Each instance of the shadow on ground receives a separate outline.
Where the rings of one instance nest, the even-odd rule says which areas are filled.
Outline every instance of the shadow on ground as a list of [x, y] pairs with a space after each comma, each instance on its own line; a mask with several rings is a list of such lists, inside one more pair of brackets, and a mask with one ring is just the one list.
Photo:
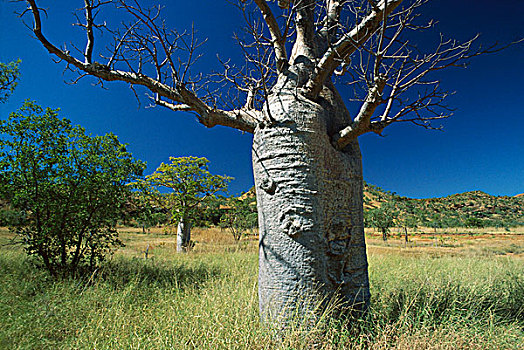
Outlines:
[[202, 263], [201, 262], [189, 264], [185, 263], [165, 263], [148, 260], [134, 259], [130, 260], [116, 260], [105, 263], [100, 269], [96, 270], [90, 274], [84, 274], [81, 279], [83, 284], [90, 284], [100, 282], [106, 283], [115, 288], [124, 288], [131, 284], [143, 287], [151, 287], [174, 288], [183, 290], [189, 287], [198, 289], [206, 282], [216, 278], [220, 275], [220, 271], [219, 267]]
[[94, 270], [80, 270], [72, 276], [52, 278], [43, 268], [39, 268], [37, 262], [32, 259], [18, 255], [11, 257], [0, 257], [0, 276], [9, 276], [11, 280], [19, 283], [44, 286], [60, 280], [81, 289], [97, 284], [104, 284], [115, 289], [123, 289], [131, 285], [141, 288], [172, 288], [182, 290], [188, 288], [199, 289], [203, 284], [220, 276], [221, 272], [220, 266], [197, 262], [174, 262], [170, 263], [138, 259], [125, 260], [117, 259], [105, 262], [101, 267]]

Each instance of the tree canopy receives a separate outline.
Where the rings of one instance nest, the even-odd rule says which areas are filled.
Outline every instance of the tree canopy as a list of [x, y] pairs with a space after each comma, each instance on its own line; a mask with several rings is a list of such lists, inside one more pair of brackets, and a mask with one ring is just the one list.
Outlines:
[[171, 212], [171, 218], [173, 223], [177, 222], [181, 219], [191, 220], [192, 213], [196, 210], [199, 204], [219, 191], [227, 189], [228, 182], [232, 179], [228, 176], [216, 175], [211, 174], [208, 169], [208, 165], [209, 161], [203, 157], [170, 157], [170, 163], [163, 163], [151, 174], [146, 176], [143, 187], [157, 199], [165, 203], [165, 206], [169, 208]]
[[[243, 35], [235, 35], [246, 62], [238, 64], [222, 60], [224, 71], [206, 76], [193, 72], [192, 67], [200, 56], [204, 40], [199, 40], [195, 29], [187, 30], [168, 28], [163, 18], [162, 6], [148, 6], [135, 0], [86, 0], [81, 8], [77, 8], [75, 25], [85, 31], [85, 40], [73, 43], [75, 50], [68, 50], [49, 40], [44, 33], [43, 11], [36, 0], [27, 0], [28, 8], [23, 13], [31, 16], [33, 33], [49, 52], [68, 64], [67, 69], [79, 75], [74, 81], [87, 76], [95, 77], [102, 86], [104, 81], [119, 81], [148, 89], [153, 103], [177, 111], [194, 111], [203, 125], [210, 127], [222, 125], [253, 133], [257, 124], [271, 122], [263, 113], [268, 97], [279, 80], [299, 74], [300, 93], [313, 100], [318, 99], [324, 87], [334, 82], [349, 83], [354, 93], [349, 100], [359, 112], [331, 135], [332, 141], [340, 150], [358, 136], [370, 132], [381, 133], [384, 128], [395, 122], [409, 122], [427, 128], [441, 128], [436, 122], [451, 115], [451, 111], [444, 102], [450, 93], [440, 88], [440, 82], [432, 74], [451, 67], [463, 67], [471, 57], [499, 50], [499, 46], [475, 47], [477, 36], [461, 42], [437, 34], [423, 46], [412, 39], [415, 32], [431, 32], [437, 21], [421, 19], [417, 12], [430, 0], [400, 0], [318, 1], [312, 0], [278, 1], [278, 7], [266, 0], [240, 0], [236, 4], [245, 19]], [[112, 39], [109, 44], [96, 46], [104, 32]], [[111, 24], [103, 18], [111, 14]]]

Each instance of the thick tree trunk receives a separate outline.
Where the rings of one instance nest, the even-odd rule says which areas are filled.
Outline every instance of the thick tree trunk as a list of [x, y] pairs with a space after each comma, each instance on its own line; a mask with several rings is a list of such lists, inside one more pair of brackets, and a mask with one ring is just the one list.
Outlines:
[[186, 219], [180, 219], [177, 226], [177, 252], [184, 252], [188, 249], [190, 241], [190, 222]]
[[[338, 151], [331, 145], [329, 135], [332, 121], [341, 117], [334, 114], [346, 108], [326, 108], [326, 101], [316, 103], [297, 95], [295, 89], [282, 89], [270, 96], [268, 119], [272, 121], [256, 128], [253, 149], [253, 162], [258, 205], [260, 237], [259, 246], [259, 295], [261, 316], [268, 321], [291, 317], [296, 313], [300, 315], [309, 314], [321, 302], [328, 302], [335, 296], [347, 306], [361, 310], [366, 308], [369, 300], [369, 286], [363, 224], [363, 182], [360, 150], [356, 140], [342, 151]], [[332, 103], [338, 99], [336, 92], [332, 92]]]

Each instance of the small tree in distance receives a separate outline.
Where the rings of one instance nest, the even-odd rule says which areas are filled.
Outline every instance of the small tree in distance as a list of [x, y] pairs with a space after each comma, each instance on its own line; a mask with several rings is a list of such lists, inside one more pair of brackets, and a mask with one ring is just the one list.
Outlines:
[[404, 212], [398, 219], [398, 225], [404, 229], [404, 237], [406, 244], [409, 242], [408, 227], [413, 231], [418, 228], [419, 223], [416, 214], [416, 207], [412, 201], [408, 201], [404, 200], [405, 201], [398, 201], [400, 208], [400, 212]]
[[[190, 229], [193, 217], [200, 204], [211, 196], [220, 191], [226, 190], [231, 177], [211, 174], [208, 169], [208, 165], [209, 161], [205, 158], [191, 157], [179, 157], [181, 158], [170, 157], [171, 163], [167, 164], [163, 163], [157, 168], [153, 174], [147, 176], [141, 185], [142, 189], [163, 206], [169, 209], [171, 213], [171, 224], [177, 223], [177, 252], [186, 251], [190, 243]], [[170, 191], [169, 193], [161, 193], [166, 189]]]
[[236, 241], [239, 241], [247, 231], [256, 227], [258, 218], [256, 210], [256, 206], [253, 206], [254, 202], [248, 199], [231, 198], [227, 203], [228, 209], [222, 216], [221, 220], [221, 224], [229, 229]]
[[52, 275], [64, 275], [75, 272], [82, 265], [93, 268], [103, 260], [112, 247], [121, 245], [115, 226], [124, 209], [124, 203], [131, 189], [126, 184], [136, 179], [143, 171], [145, 164], [132, 156], [113, 134], [92, 137], [85, 134], [85, 130], [79, 126], [73, 126], [69, 120], [59, 118], [57, 110], [45, 109], [28, 100], [20, 109], [0, 124], [0, 187], [2, 198], [21, 214], [16, 223], [11, 223], [11, 230], [20, 235], [27, 253], [36, 257]]
[[469, 228], [482, 228], [486, 226], [485, 222], [484, 220], [474, 216], [468, 216], [465, 221], [465, 226]]
[[387, 241], [390, 229], [395, 225], [396, 220], [398, 216], [398, 212], [395, 207], [394, 203], [389, 202], [385, 202], [378, 208], [372, 209], [368, 212], [368, 216], [371, 226], [372, 226], [378, 229], [382, 232], [382, 237], [384, 241]]
[[411, 214], [406, 214], [402, 219], [402, 224], [404, 228], [405, 240], [406, 243], [409, 242], [408, 230], [407, 229], [409, 228], [413, 230], [413, 231], [418, 228], [418, 221], [415, 215]]

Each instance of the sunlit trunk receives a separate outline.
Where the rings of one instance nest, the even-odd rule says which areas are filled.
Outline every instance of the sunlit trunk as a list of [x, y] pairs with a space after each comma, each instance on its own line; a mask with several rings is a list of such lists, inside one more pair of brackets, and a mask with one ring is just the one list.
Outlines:
[[259, 245], [259, 293], [261, 314], [264, 319], [286, 318], [297, 312], [303, 314], [313, 310], [321, 301], [325, 302], [336, 296], [347, 306], [362, 310], [367, 306], [369, 299], [369, 287], [363, 221], [363, 187], [361, 153], [356, 140], [342, 152], [335, 149], [330, 142], [328, 126], [337, 108], [330, 109], [296, 95], [293, 90], [282, 90], [270, 98], [270, 117], [274, 121], [256, 129], [253, 147], [253, 162], [258, 203], [260, 238]]
[[185, 218], [183, 218], [179, 220], [177, 227], [177, 252], [185, 252], [189, 248], [190, 238], [190, 222]]

